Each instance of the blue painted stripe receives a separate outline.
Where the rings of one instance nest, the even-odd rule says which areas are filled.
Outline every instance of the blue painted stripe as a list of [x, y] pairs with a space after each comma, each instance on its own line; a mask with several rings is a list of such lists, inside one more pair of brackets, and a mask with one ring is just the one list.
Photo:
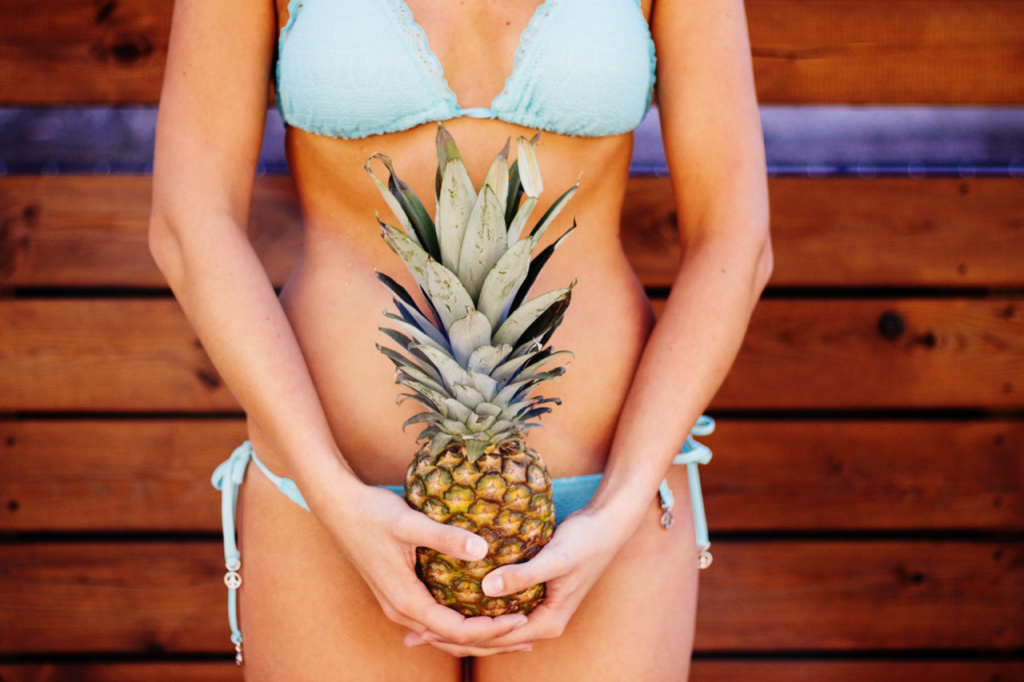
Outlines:
[[[770, 175], [782, 176], [961, 176], [1024, 176], [1024, 107], [900, 107], [764, 106], [760, 109]], [[151, 106], [121, 107], [0, 108], [0, 174], [73, 174], [150, 173], [152, 168], [156, 108]], [[668, 173], [661, 137], [658, 107], [653, 107], [636, 131], [631, 173], [636, 176], [662, 176]], [[284, 129], [277, 109], [269, 109], [257, 175], [288, 173], [284, 153]]]

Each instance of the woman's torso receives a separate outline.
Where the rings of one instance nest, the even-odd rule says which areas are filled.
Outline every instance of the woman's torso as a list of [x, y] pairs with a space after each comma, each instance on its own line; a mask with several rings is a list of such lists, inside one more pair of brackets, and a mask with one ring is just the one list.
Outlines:
[[[384, 245], [374, 213], [393, 225], [397, 223], [362, 167], [371, 154], [378, 151], [393, 158], [397, 175], [410, 185], [433, 215], [436, 123], [426, 123], [405, 131], [356, 139], [332, 138], [289, 127], [286, 138], [287, 158], [298, 193], [307, 235], [302, 257], [280, 296], [303, 351], [339, 448], [358, 475], [369, 484], [400, 484], [416, 446], [416, 427], [403, 434], [400, 424], [420, 410], [411, 400], [397, 407], [393, 366], [373, 345], [388, 341], [377, 329], [384, 323], [383, 310], [393, 308], [388, 294], [375, 277], [375, 269], [392, 276], [412, 292], [416, 287], [401, 261]], [[568, 313], [551, 341], [553, 348], [571, 350], [575, 355], [566, 374], [541, 392], [564, 400], [540, 421], [545, 428], [532, 430], [528, 442], [541, 453], [555, 477], [602, 471], [620, 408], [654, 319], [648, 301], [622, 252], [619, 240], [619, 219], [632, 150], [632, 134], [597, 137], [572, 137], [544, 132], [536, 150], [545, 188], [534, 214], [538, 216], [582, 174], [579, 190], [542, 240], [541, 249], [559, 236], [576, 220], [579, 228], [556, 252], [533, 289], [533, 295], [577, 281]], [[444, 71], [444, 77], [462, 107], [486, 107], [502, 89], [522, 34], [540, 2], [464, 4], [406, 0]], [[446, 121], [477, 188], [507, 137], [531, 136], [537, 131], [497, 120], [462, 118]], [[250, 423], [253, 444], [272, 469], [287, 474], [287, 469]], [[288, 0], [277, 0], [279, 26], [286, 26]], [[649, 17], [651, 0], [643, 0], [643, 16]], [[387, 172], [379, 163], [374, 170], [384, 179]]]

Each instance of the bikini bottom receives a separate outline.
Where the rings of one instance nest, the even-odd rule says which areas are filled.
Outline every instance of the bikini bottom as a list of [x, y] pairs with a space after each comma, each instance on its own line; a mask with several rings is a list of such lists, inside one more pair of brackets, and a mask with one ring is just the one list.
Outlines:
[[[242, 665], [242, 639], [237, 620], [237, 591], [241, 584], [240, 567], [240, 553], [237, 547], [235, 534], [238, 491], [244, 479], [249, 462], [253, 460], [266, 476], [290, 499], [309, 512], [308, 506], [293, 480], [274, 474], [256, 455], [249, 441], [245, 441], [222, 463], [217, 467], [212, 477], [213, 486], [222, 492], [222, 521], [226, 568], [224, 581], [228, 588], [228, 605], [231, 640], [236, 650], [236, 664]], [[715, 425], [713, 418], [701, 416], [684, 442], [680, 452], [673, 460], [673, 464], [686, 464], [699, 554], [699, 566], [702, 570], [711, 564], [712, 557], [708, 549], [710, 545], [697, 465], [709, 463], [712, 453], [707, 447], [693, 440], [694, 436], [708, 435], [714, 431]], [[565, 517], [587, 505], [600, 484], [603, 473], [552, 479], [552, 495], [556, 516], [556, 528]], [[662, 509], [661, 525], [668, 530], [674, 521], [671, 511], [674, 505], [674, 497], [665, 479], [659, 486], [659, 496]], [[401, 496], [403, 492], [403, 486], [381, 486]]]

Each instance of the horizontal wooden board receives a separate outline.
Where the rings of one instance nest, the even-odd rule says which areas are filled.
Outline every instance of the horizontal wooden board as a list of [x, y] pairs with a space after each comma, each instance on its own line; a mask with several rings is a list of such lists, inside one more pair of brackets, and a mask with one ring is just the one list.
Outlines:
[[[1024, 23], [1016, 0], [835, 0], [825, 3], [806, 3], [793, 0], [747, 0], [746, 5], [759, 101], [766, 103], [982, 103], [1003, 104], [1024, 102], [1024, 79], [1020, 78]], [[108, 103], [152, 103], [158, 100], [168, 41], [172, 0], [132, 0], [104, 3], [75, 0], [48, 0], [42, 3], [5, 3], [5, 21], [0, 29], [0, 72], [7, 74], [0, 82], [0, 104]]]
[[221, 531], [220, 496], [209, 481], [214, 469], [247, 437], [244, 419], [89, 420], [0, 421], [0, 530], [24, 530]]
[[[1024, 404], [1024, 312], [1018, 300], [916, 300], [912, 299], [854, 300], [768, 300], [759, 302], [737, 360], [711, 405], [716, 408], [800, 408], [1015, 407]], [[890, 331], [903, 327], [897, 338], [885, 338], [882, 327], [891, 320]]]
[[[759, 303], [737, 361], [711, 406], [716, 409], [969, 407], [1015, 408], [1024, 405], [1024, 317], [1019, 300], [999, 299], [766, 300]], [[239, 407], [205, 353], [176, 302], [168, 299], [0, 300], [0, 411], [237, 411]], [[884, 315], [890, 332], [902, 323], [899, 338], [885, 338], [879, 328]]]
[[[815, 542], [720, 542], [713, 543], [713, 566], [702, 572], [695, 649], [699, 651], [888, 650], [908, 649], [1013, 650], [1024, 645], [1024, 547], [1018, 543], [881, 541]], [[229, 651], [222, 548], [219, 542], [151, 543], [49, 543], [0, 546], [0, 653], [62, 651], [141, 652], [145, 651], [204, 652]]]
[[83, 300], [0, 300], [0, 362], [5, 370], [0, 375], [0, 411], [46, 410], [213, 411], [238, 411], [238, 405], [211, 363], [175, 300]]
[[[166, 288], [166, 282], [150, 255], [147, 235], [151, 204], [152, 186], [151, 176], [21, 176], [0, 178], [0, 286], [102, 286]], [[301, 222], [294, 184], [289, 176], [256, 178], [250, 213], [249, 236], [273, 282], [281, 286], [299, 259], [302, 243]]]
[[[771, 286], [959, 286], [1024, 287], [1024, 180], [1011, 179], [835, 179], [777, 178], [769, 180], [775, 265]], [[146, 176], [13, 176], [0, 178], [0, 285], [20, 287], [104, 286], [163, 288], [167, 285], [150, 256], [146, 237], [151, 199], [151, 179]], [[622, 246], [642, 282], [649, 287], [670, 287], [678, 269], [680, 252], [674, 197], [668, 178], [631, 178], [622, 215]], [[266, 177], [255, 180], [249, 234], [273, 282], [281, 286], [298, 260], [302, 245], [301, 223], [294, 186], [290, 177]]]
[[[1024, 281], [1024, 180], [1014, 179], [810, 178], [774, 178], [769, 180], [774, 268], [770, 286], [802, 287], [835, 286], [962, 286], [1021, 287]], [[669, 287], [675, 279], [681, 254], [673, 192], [668, 178], [632, 178], [622, 214], [622, 243], [632, 265], [647, 287]]]
[[[698, 659], [691, 662], [690, 682], [817, 682], [921, 682], [1010, 682], [1024, 677], [1024, 664], [1012, 662], [823, 661], [783, 660], [714, 660]], [[244, 671], [231, 661], [203, 663], [96, 663], [76, 665], [53, 664], [43, 665], [0, 665], [0, 678], [6, 682], [175, 682], [186, 679], [192, 682], [241, 682]]]
[[715, 434], [698, 439], [713, 449], [713, 460], [699, 469], [711, 531], [762, 530], [799, 530], [1024, 529], [1024, 458], [1024, 423], [1003, 421], [851, 420], [835, 421], [720, 419]]
[[[1020, 453], [1024, 451], [1024, 423], [1011, 421], [781, 420], [720, 419], [716, 434], [699, 439], [714, 450], [714, 459], [700, 471], [710, 532], [762, 530], [1024, 530], [1024, 506]], [[220, 496], [209, 483], [213, 469], [247, 436], [242, 419], [163, 419], [155, 420], [76, 420], [0, 421], [0, 531], [220, 531]]]
[[191, 682], [242, 682], [245, 670], [231, 661], [217, 662], [106, 663], [102, 662], [81, 664], [42, 664], [0, 665], [0, 679], [4, 682], [177, 682], [184, 680]]
[[1015, 662], [987, 662], [977, 661], [963, 662], [879, 661], [844, 661], [728, 660], [713, 660], [699, 659], [692, 662], [690, 682], [920, 682], [1008, 682], [1024, 677], [1024, 664]]
[[791, 0], [749, 0], [745, 1], [759, 100], [766, 103], [917, 103], [938, 104], [963, 103], [1019, 103], [1024, 101], [1024, 78], [1020, 78], [1024, 40], [1024, 15], [1017, 0], [830, 0], [826, 2], [795, 2]]

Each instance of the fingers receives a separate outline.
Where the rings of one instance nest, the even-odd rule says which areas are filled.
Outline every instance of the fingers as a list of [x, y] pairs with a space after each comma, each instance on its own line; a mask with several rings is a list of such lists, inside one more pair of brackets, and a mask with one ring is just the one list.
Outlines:
[[488, 642], [488, 646], [502, 649], [519, 646], [541, 639], [553, 639], [561, 636], [567, 625], [572, 612], [568, 612], [563, 608], [555, 608], [546, 602], [540, 605], [530, 614], [528, 624], [515, 630], [509, 634]]
[[485, 558], [489, 547], [484, 539], [464, 529], [435, 522], [424, 514], [411, 510], [401, 516], [394, 534], [401, 540], [415, 546], [425, 546], [440, 552], [464, 560], [475, 561]]
[[[418, 584], [418, 589], [405, 592], [401, 597], [389, 600], [391, 609], [398, 613], [392, 614], [385, 610], [389, 618], [420, 632], [425, 628], [428, 635], [453, 645], [468, 646], [480, 644], [508, 634], [517, 628], [527, 625], [527, 617], [521, 614], [508, 614], [494, 618], [486, 617], [466, 618], [454, 610], [437, 603], [422, 584]], [[412, 627], [401, 619], [407, 618], [421, 627]]]
[[515, 593], [524, 590], [540, 583], [566, 575], [572, 568], [571, 564], [561, 552], [549, 545], [532, 559], [524, 563], [504, 566], [490, 572], [482, 582], [483, 592], [491, 598]]
[[500, 647], [489, 648], [454, 645], [438, 642], [433, 638], [427, 639], [412, 631], [405, 636], [405, 644], [408, 648], [430, 644], [454, 656], [461, 657], [471, 656], [479, 657], [497, 654], [532, 650], [533, 646], [532, 642]]

